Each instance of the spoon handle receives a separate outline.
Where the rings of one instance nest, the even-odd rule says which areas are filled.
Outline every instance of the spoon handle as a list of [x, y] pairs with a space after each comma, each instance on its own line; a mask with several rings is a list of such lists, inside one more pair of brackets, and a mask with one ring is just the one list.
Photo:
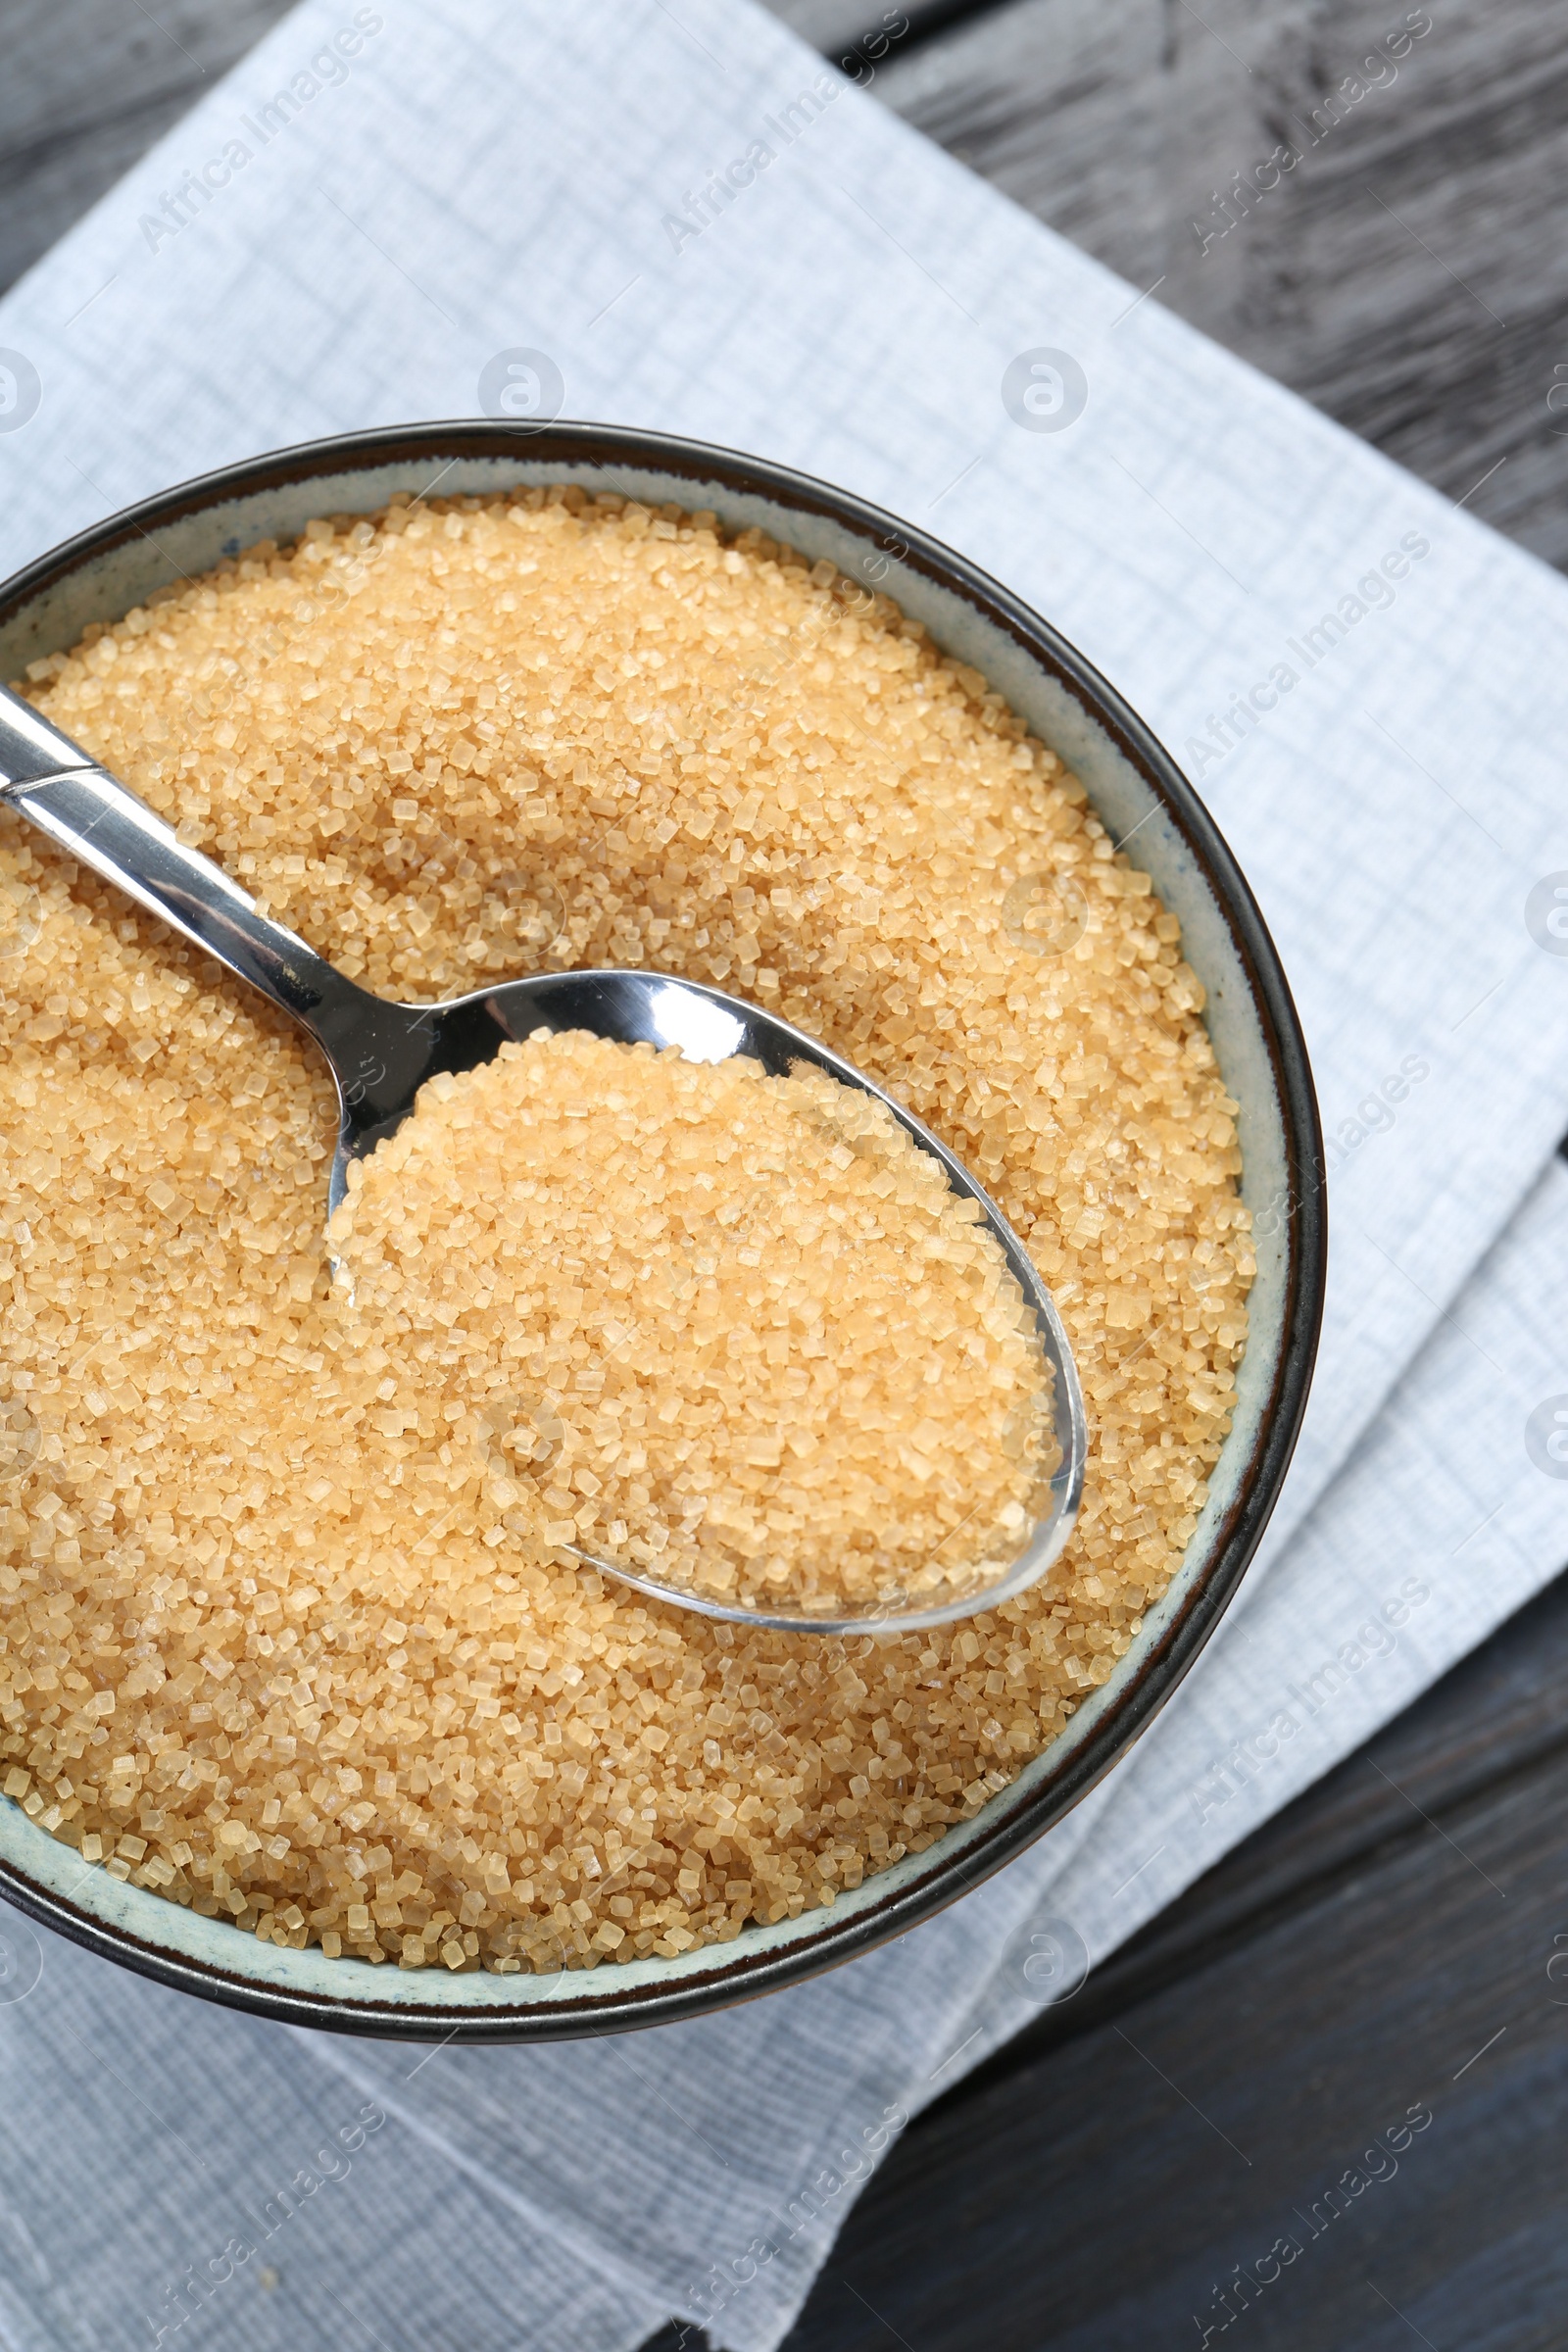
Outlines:
[[251, 898], [215, 863], [179, 840], [173, 829], [31, 706], [0, 685], [0, 802], [27, 818], [75, 858], [163, 919], [303, 1024], [331, 1052], [346, 1013], [375, 1003], [288, 929], [262, 914]]

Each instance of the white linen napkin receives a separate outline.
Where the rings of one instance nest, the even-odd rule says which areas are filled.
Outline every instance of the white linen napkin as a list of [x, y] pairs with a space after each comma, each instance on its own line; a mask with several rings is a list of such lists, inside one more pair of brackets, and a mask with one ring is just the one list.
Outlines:
[[[952, 1912], [846, 1971], [733, 2014], [632, 2038], [428, 2057], [257, 2025], [160, 1991], [54, 1941], [23, 1999], [36, 1939], [6, 1921], [20, 1970], [0, 1983], [0, 2329], [23, 2350], [211, 2324], [263, 2346], [340, 2329], [328, 2299], [389, 2346], [416, 2336], [622, 2352], [677, 2310], [740, 2352], [778, 2343], [850, 2200], [900, 2121], [1012, 2030], [1079, 1948], [1099, 1958], [1275, 1807], [1367, 1735], [1556, 1570], [1568, 1550], [1568, 1490], [1525, 1425], [1568, 1379], [1556, 1339], [1568, 1301], [1568, 1176], [1549, 1156], [1568, 1120], [1568, 966], [1528, 903], [1568, 861], [1556, 759], [1568, 712], [1564, 583], [1031, 221], [849, 85], [747, 0], [306, 1], [0, 305], [0, 567], [8, 569], [113, 507], [204, 467], [328, 430], [475, 411], [507, 352], [545, 351], [564, 378], [563, 413], [660, 426], [760, 451], [851, 486], [961, 547], [1082, 645], [1185, 760], [1256, 887], [1301, 1005], [1332, 1147], [1334, 1241], [1323, 1352], [1305, 1434], [1262, 1559], [1200, 1666], [1120, 1769], [1050, 1838]], [[1069, 397], [1042, 419], [1021, 396], [1044, 350]], [[720, 206], [710, 175], [761, 146], [751, 183]], [[365, 2130], [344, 2174], [319, 2135]], [[206, 2280], [211, 2320], [179, 2319]]]

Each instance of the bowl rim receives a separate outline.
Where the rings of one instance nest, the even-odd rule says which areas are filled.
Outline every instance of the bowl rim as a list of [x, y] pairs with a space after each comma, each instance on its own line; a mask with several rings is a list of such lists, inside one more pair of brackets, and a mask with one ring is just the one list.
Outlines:
[[1027, 1792], [1015, 1782], [987, 1801], [984, 1824], [961, 1851], [940, 1860], [944, 1838], [923, 1851], [917, 1871], [879, 1904], [838, 1921], [824, 1909], [818, 1934], [782, 1947], [745, 1950], [742, 1939], [710, 1946], [711, 1965], [688, 1967], [666, 1986], [646, 1981], [617, 1990], [612, 1966], [574, 1974], [571, 1998], [469, 2009], [415, 2000], [383, 2001], [346, 1982], [344, 1997], [323, 1997], [173, 1951], [99, 1918], [0, 1856], [0, 1889], [24, 1914], [150, 1979], [274, 2021], [384, 2038], [495, 2042], [571, 2038], [686, 2020], [805, 1981], [904, 1934], [975, 1887], [1062, 1819], [1128, 1749], [1183, 1679], [1221, 1619], [1260, 1541], [1294, 1450], [1307, 1400], [1323, 1308], [1328, 1242], [1321, 1127], [1303, 1034], [1277, 951], [1242, 870], [1199, 795], [1165, 748], [1108, 681], [1056, 628], [966, 558], [877, 505], [772, 460], [652, 429], [561, 419], [520, 428], [474, 418], [375, 427], [297, 444], [213, 469], [101, 518], [0, 583], [0, 627], [75, 571], [135, 540], [224, 502], [330, 475], [435, 458], [522, 459], [536, 466], [624, 465], [694, 484], [714, 484], [824, 519], [897, 550], [900, 563], [962, 599], [1078, 700], [1139, 775], [1181, 837], [1225, 919], [1263, 1037], [1286, 1143], [1285, 1261], [1277, 1364], [1253, 1445], [1211, 1540], [1208, 1565], [1059, 1771]]

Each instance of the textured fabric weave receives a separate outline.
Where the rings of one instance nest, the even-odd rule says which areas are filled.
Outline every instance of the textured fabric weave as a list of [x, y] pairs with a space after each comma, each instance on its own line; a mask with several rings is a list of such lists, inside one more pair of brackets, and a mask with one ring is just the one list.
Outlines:
[[[163, 1991], [4, 1918], [11, 1969], [0, 1981], [0, 2341], [17, 2352], [144, 2345], [452, 2344], [627, 2352], [673, 2310], [740, 2352], [778, 2343], [855, 2193], [899, 2126], [1060, 1987], [1062, 1955], [1102, 1956], [1266, 1815], [1364, 1739], [1549, 1577], [1568, 1553], [1568, 1487], [1532, 1464], [1523, 1425], [1567, 1379], [1568, 1175], [1550, 1157], [1568, 1119], [1568, 967], [1526, 928], [1527, 894], [1568, 861], [1559, 763], [1568, 725], [1565, 584], [1017, 212], [845, 82], [746, 1], [307, 0], [1, 304], [0, 568], [172, 480], [268, 447], [371, 423], [475, 413], [501, 354], [545, 352], [564, 379], [564, 414], [668, 428], [766, 454], [849, 486], [959, 547], [1065, 630], [1185, 760], [1251, 878], [1298, 992], [1336, 1160], [1329, 1313], [1308, 1426], [1263, 1555], [1210, 1651], [1124, 1765], [1048, 1839], [948, 1914], [847, 1970], [742, 2011], [651, 2034], [526, 2050], [419, 2053], [259, 2025]], [[1003, 392], [1044, 350], [1081, 368], [1086, 404], [1061, 430], [1033, 430]], [[705, 225], [689, 199], [760, 144], [771, 158]], [[1395, 1114], [1357, 1112], [1389, 1075], [1420, 1065]]]

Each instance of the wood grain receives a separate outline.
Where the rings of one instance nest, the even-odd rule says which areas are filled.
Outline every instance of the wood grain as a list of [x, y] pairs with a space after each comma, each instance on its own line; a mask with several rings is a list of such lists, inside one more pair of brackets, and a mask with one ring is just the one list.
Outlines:
[[763, 0], [773, 13], [830, 59], [837, 61], [847, 52], [857, 53], [861, 62], [879, 61], [897, 46], [906, 54], [954, 28], [1009, 6], [1011, 0]]
[[[1084, 1987], [919, 2120], [857, 2207], [785, 2352], [879, 2352], [900, 2337], [923, 2352], [1128, 2352], [1201, 2339], [1195, 2313], [1218, 2323], [1212, 2289], [1291, 2231], [1302, 2251], [1249, 2296], [1245, 2337], [1262, 2352], [1356, 2352], [1416, 2341], [1391, 2305], [1445, 2352], [1533, 2352], [1563, 2343], [1568, 2263], [1554, 2137], [1568, 2077], [1568, 1986], [1546, 1975], [1554, 1951], [1568, 1951], [1568, 1736], [1559, 1699], [1568, 1659], [1568, 1587], [1557, 1585], [1351, 1761], [1232, 1855]], [[1420, 2101], [1434, 2113], [1389, 2180], [1372, 2185], [1315, 2238], [1300, 2220], [1378, 2133]]]
[[[1390, 2352], [1417, 2339], [1380, 2298], [1389, 2297], [1440, 2352], [1545, 2352], [1566, 2340], [1568, 2251], [1554, 2136], [1568, 2083], [1568, 1581], [1560, 1581], [1380, 1736], [1244, 1844], [1104, 1966], [916, 2121], [851, 2217], [784, 2352], [1142, 2352], [1164, 2343], [1201, 2343], [1194, 2313], [1215, 2320], [1214, 2343], [1254, 2342], [1261, 2352]], [[1434, 2124], [1400, 2155], [1398, 2175], [1369, 2187], [1314, 2238], [1312, 2207], [1375, 2134], [1424, 2100]], [[1253, 2291], [1233, 2339], [1218, 2329], [1212, 2290], [1290, 2230], [1302, 2247], [1277, 2278]], [[697, 2330], [670, 2328], [647, 2352], [702, 2352]]]
[[[1345, 86], [1407, 13], [1390, 0], [1204, 0], [1200, 12], [1176, 0], [1023, 0], [933, 40], [895, 48], [877, 74], [875, 94], [1054, 227], [1315, 404], [1552, 563], [1568, 563], [1568, 390], [1546, 403], [1568, 370], [1568, 17], [1529, 0], [1434, 0], [1431, 32], [1370, 70], [1383, 83], [1352, 100]], [[1235, 227], [1205, 243], [1205, 229], [1224, 223], [1214, 197], [1285, 146], [1300, 158], [1270, 191], [1241, 192]]]
[[0, 292], [42, 255], [284, 12], [288, 0], [154, 0], [156, 17], [132, 0], [6, 0], [4, 15], [5, 65], [0, 76]]

